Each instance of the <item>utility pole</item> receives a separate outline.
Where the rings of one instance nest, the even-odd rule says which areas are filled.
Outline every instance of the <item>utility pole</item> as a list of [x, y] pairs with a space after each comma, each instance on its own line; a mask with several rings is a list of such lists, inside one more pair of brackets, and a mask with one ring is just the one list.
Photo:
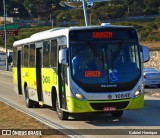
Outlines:
[[8, 65], [8, 55], [7, 44], [6, 43], [7, 39], [6, 26], [6, 9], [5, 0], [3, 0], [3, 4], [4, 14], [4, 39], [5, 43], [4, 46], [5, 44], [6, 54], [6, 71], [8, 71], [9, 70]]
[[[81, 0], [83, 4], [83, 9], [84, 11], [85, 23], [87, 27], [89, 25], [88, 21], [87, 8], [87, 2], [97, 2], [108, 1], [112, 1], [110, 0]], [[91, 21], [91, 20], [90, 19], [90, 21]], [[91, 23], [90, 22], [90, 24], [91, 24]]]
[[83, 4], [83, 8], [84, 12], [85, 22], [86, 26], [88, 26], [88, 20], [87, 9], [87, 5], [86, 0], [82, 0]]

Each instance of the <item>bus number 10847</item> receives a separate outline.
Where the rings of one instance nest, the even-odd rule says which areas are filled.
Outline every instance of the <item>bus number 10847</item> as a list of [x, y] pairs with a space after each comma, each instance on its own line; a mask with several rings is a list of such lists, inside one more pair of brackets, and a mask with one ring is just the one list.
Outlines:
[[124, 94], [115, 94], [116, 99], [118, 99], [129, 98], [130, 97], [130, 93], [126, 93]]

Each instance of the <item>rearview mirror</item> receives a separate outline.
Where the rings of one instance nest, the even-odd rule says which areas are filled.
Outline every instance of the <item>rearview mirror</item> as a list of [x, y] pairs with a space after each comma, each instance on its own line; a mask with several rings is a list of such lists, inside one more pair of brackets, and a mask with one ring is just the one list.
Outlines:
[[59, 52], [59, 63], [61, 64], [68, 65], [67, 58], [67, 48], [63, 49], [62, 48]]
[[142, 46], [142, 50], [143, 54], [142, 62], [148, 62], [150, 60], [149, 49], [148, 47], [144, 46]]

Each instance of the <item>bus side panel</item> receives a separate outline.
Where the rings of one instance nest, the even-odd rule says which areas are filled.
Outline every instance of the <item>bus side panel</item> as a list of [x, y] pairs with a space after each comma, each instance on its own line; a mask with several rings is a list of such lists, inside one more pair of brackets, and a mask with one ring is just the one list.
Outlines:
[[22, 91], [24, 96], [24, 88], [25, 82], [28, 87], [29, 83], [29, 78], [28, 73], [29, 75], [28, 70], [30, 69], [26, 68], [21, 68], [21, 70], [22, 74], [21, 72], [22, 80]]
[[133, 99], [130, 103], [127, 108], [127, 110], [138, 109], [144, 108], [144, 94], [143, 94], [138, 97]]
[[44, 102], [44, 104], [52, 106], [52, 100], [51, 93], [52, 87], [55, 87], [57, 91], [58, 86], [57, 83], [58, 74], [57, 76], [56, 72], [51, 68], [42, 68], [42, 87]]
[[36, 91], [37, 87], [36, 83], [37, 85], [36, 78], [36, 69], [34, 68], [29, 68], [28, 70], [29, 82], [29, 86], [28, 84], [29, 91], [28, 91], [29, 93], [29, 97], [31, 100], [38, 101], [37, 90]]
[[14, 90], [15, 90], [17, 94], [19, 94], [18, 91], [18, 86], [17, 73], [17, 68], [15, 67], [13, 67], [12, 70], [13, 84]]

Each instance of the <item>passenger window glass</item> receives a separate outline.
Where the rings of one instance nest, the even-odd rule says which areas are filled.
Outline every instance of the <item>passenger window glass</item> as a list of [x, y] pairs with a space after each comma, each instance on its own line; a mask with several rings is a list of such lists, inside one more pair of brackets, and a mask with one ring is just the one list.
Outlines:
[[31, 44], [30, 47], [30, 67], [35, 67], [35, 44]]
[[16, 64], [16, 58], [17, 52], [17, 48], [15, 48], [17, 47], [13, 48], [13, 65], [15, 68]]
[[50, 46], [50, 42], [49, 41], [45, 41], [44, 43], [43, 41], [43, 67], [49, 67], [49, 56]]
[[24, 49], [23, 57], [24, 63], [23, 61], [24, 67], [28, 67], [28, 63], [29, 55], [29, 46], [28, 45], [24, 45], [23, 51]]
[[57, 40], [52, 40], [51, 43], [51, 57], [50, 55], [51, 62], [50, 63], [51, 67], [56, 67], [57, 65]]

